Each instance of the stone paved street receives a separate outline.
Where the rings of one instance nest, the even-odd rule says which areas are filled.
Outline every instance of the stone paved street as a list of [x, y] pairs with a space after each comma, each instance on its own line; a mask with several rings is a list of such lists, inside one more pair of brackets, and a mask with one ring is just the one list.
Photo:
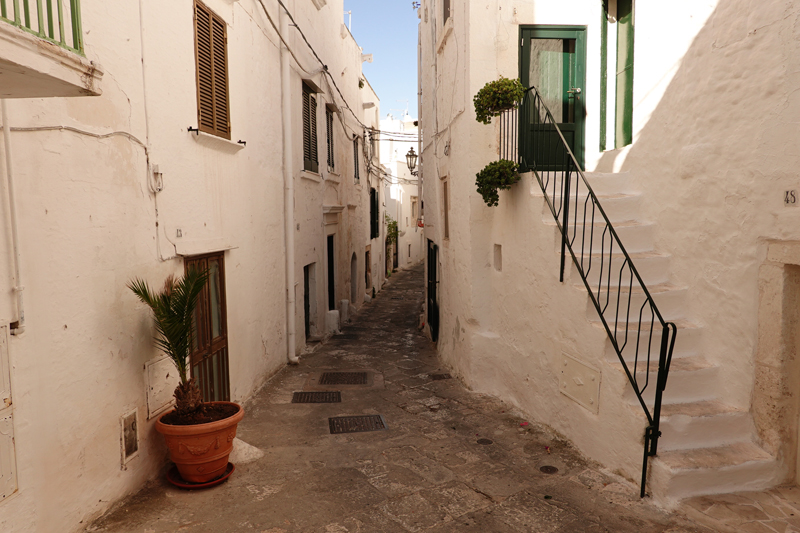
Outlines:
[[[283, 368], [246, 406], [246, 417], [239, 427], [239, 438], [262, 451], [264, 456], [249, 462], [238, 461], [234, 475], [223, 485], [202, 491], [180, 491], [161, 478], [90, 526], [86, 531], [154, 533], [171, 531], [288, 533], [403, 532], [611, 532], [684, 533], [710, 531], [677, 515], [670, 515], [639, 499], [637, 487], [594, 466], [551, 431], [530, 421], [494, 398], [471, 393], [456, 379], [433, 380], [431, 374], [448, 370], [439, 366], [434, 345], [417, 329], [422, 299], [422, 266], [392, 276], [385, 290], [354, 317], [351, 325], [303, 358], [299, 366]], [[321, 370], [374, 370], [373, 384], [342, 386], [342, 404], [292, 404], [292, 393], [308, 387]], [[388, 427], [385, 431], [330, 435], [328, 416], [382, 414]], [[557, 467], [557, 473], [542, 473], [543, 466]]]

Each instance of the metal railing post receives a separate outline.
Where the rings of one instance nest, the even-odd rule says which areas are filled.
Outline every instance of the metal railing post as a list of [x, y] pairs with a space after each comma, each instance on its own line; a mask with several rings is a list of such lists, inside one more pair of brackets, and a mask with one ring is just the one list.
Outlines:
[[566, 259], [566, 250], [568, 234], [569, 212], [570, 178], [569, 164], [568, 163], [564, 182], [562, 197], [562, 213], [563, 217], [562, 230], [561, 254], [560, 263], [560, 282], [564, 283], [564, 275]]

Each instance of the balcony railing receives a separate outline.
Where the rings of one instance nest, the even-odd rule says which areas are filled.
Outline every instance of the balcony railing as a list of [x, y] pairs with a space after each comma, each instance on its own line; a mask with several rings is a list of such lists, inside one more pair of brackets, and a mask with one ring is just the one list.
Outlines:
[[0, 0], [0, 21], [12, 24], [41, 38], [54, 43], [66, 49], [84, 55], [80, 10], [80, 0]]

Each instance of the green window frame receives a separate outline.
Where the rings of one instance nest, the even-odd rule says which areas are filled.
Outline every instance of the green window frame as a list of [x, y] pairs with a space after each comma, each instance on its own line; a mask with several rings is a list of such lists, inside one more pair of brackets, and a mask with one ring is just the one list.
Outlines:
[[634, 64], [634, 0], [617, 0], [617, 57], [616, 80], [616, 100], [615, 143], [616, 149], [632, 144], [633, 96]]
[[[633, 143], [633, 95], [634, 73], [634, 36], [635, 0], [618, 0], [616, 16], [616, 56], [614, 110], [614, 148], [621, 148]], [[604, 0], [601, 12], [601, 36], [600, 123], [600, 151], [606, 151], [608, 144], [607, 134], [608, 110], [608, 74], [609, 69], [608, 46], [609, 20], [608, 1]]]

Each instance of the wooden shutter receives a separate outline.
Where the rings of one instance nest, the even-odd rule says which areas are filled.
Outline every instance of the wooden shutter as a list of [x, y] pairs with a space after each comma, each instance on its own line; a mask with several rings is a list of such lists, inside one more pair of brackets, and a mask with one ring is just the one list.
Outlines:
[[358, 138], [356, 138], [353, 143], [354, 147], [354, 172], [355, 180], [358, 181], [360, 180], [359, 171], [359, 149]]
[[370, 238], [373, 239], [380, 236], [379, 207], [379, 197], [376, 189], [371, 187], [370, 192]]
[[326, 109], [327, 149], [327, 162], [330, 169], [335, 169], [334, 160], [333, 126], [334, 122], [333, 117], [333, 113], [330, 109]]
[[224, 21], [201, 3], [195, 2], [195, 33], [197, 77], [198, 125], [200, 131], [230, 139], [230, 126], [227, 51], [227, 27]]
[[305, 83], [303, 86], [303, 140], [304, 162], [304, 170], [314, 172], [318, 172], [318, 156], [317, 135], [316, 112], [317, 107], [315, 94]]

